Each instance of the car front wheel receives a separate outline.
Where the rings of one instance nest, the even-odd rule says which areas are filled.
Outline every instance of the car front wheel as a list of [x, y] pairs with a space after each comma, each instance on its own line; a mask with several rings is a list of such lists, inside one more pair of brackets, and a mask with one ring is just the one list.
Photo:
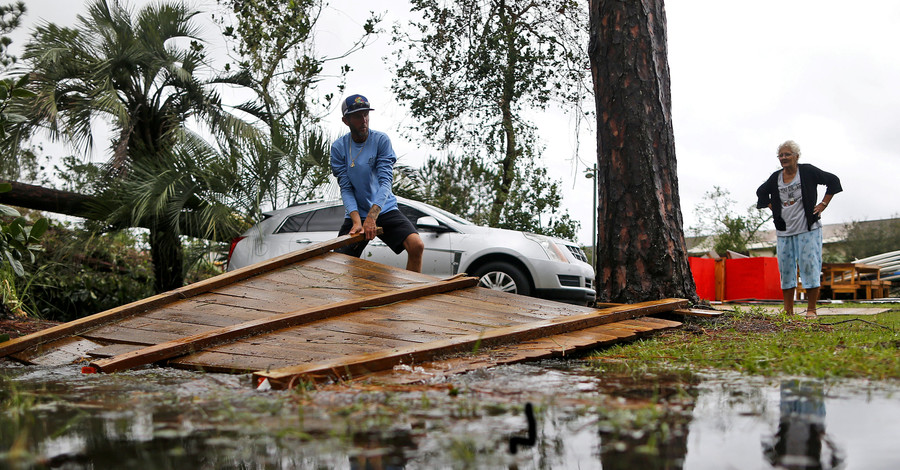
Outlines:
[[531, 290], [526, 275], [518, 268], [510, 264], [501, 262], [489, 263], [477, 270], [475, 275], [480, 278], [478, 285], [485, 288], [524, 295], [531, 295]]

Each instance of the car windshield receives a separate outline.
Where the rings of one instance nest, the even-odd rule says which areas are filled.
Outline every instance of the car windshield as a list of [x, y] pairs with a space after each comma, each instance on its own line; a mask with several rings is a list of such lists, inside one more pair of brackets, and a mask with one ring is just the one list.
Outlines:
[[426, 204], [430, 210], [434, 211], [447, 218], [457, 223], [465, 225], [475, 225], [474, 223], [454, 214], [439, 208]]

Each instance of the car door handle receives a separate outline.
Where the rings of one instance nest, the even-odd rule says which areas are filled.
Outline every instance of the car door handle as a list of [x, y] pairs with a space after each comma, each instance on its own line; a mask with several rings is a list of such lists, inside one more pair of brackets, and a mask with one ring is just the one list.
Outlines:
[[313, 242], [310, 239], [306, 238], [303, 239], [295, 240], [296, 243], [301, 244], [309, 244]]

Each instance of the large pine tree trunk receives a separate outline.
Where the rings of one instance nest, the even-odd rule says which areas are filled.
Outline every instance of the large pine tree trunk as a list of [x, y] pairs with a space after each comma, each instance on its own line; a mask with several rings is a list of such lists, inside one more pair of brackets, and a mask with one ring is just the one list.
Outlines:
[[590, 5], [590, 37], [589, 52], [594, 85], [598, 123], [598, 172], [597, 289], [598, 301], [633, 302], [670, 297], [697, 299], [684, 240], [677, 179], [666, 40], [666, 20], [663, 0], [624, 1], [620, 0], [591, 0]]

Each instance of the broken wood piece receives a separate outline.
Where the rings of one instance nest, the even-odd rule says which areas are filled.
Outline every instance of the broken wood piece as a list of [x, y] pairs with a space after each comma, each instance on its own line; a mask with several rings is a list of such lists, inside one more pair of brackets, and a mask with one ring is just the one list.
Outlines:
[[476, 286], [478, 278], [469, 277], [444, 281], [440, 281], [398, 290], [316, 307], [308, 308], [229, 326], [128, 352], [108, 359], [101, 359], [90, 364], [103, 372], [113, 372], [148, 364], [197, 351], [213, 346], [243, 338], [349, 313], [366, 308], [371, 308], [421, 297]]
[[480, 348], [486, 348], [584, 329], [646, 315], [666, 312], [685, 307], [690, 303], [683, 299], [667, 299], [628, 305], [622, 305], [584, 314], [562, 317], [495, 329], [484, 333], [466, 335], [451, 339], [386, 351], [346, 357], [314, 364], [290, 367], [268, 371], [254, 372], [254, 384], [267, 378], [273, 388], [290, 388], [299, 380], [344, 379], [371, 372], [389, 369], [400, 364], [413, 364], [431, 360], [439, 357]]
[[289, 253], [195, 283], [102, 312], [11, 340], [0, 344], [0, 358], [7, 356], [34, 346], [68, 336], [77, 335], [90, 329], [178, 301], [182, 300], [270, 271], [320, 255], [346, 245], [363, 241], [366, 234], [346, 235], [331, 240], [313, 244], [303, 249]]
[[699, 309], [679, 309], [671, 311], [672, 313], [681, 315], [703, 317], [708, 318], [717, 317], [723, 314], [722, 312], [717, 310]]

